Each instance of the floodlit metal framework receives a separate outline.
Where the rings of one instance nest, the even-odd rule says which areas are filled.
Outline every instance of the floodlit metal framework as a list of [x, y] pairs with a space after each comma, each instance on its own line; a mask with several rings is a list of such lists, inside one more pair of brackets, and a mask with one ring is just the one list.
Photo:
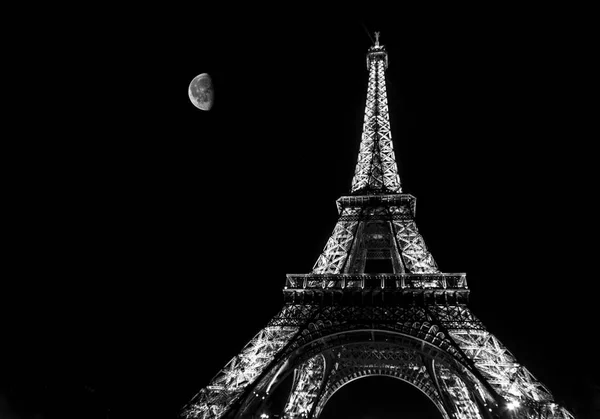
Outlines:
[[[277, 413], [286, 418], [318, 418], [327, 402], [338, 389], [361, 377], [380, 375], [394, 377], [413, 385], [427, 396], [445, 419], [538, 418], [574, 418], [567, 410], [555, 402], [552, 395], [474, 315], [467, 306], [469, 292], [465, 273], [441, 273], [415, 224], [416, 198], [402, 192], [392, 144], [385, 85], [388, 55], [377, 34], [376, 42], [367, 52], [369, 79], [362, 139], [350, 195], [336, 200], [340, 218], [310, 274], [287, 274], [283, 309], [191, 400], [181, 414], [186, 418], [254, 418]], [[288, 379], [292, 383], [283, 412], [268, 412], [270, 400], [278, 386]]]

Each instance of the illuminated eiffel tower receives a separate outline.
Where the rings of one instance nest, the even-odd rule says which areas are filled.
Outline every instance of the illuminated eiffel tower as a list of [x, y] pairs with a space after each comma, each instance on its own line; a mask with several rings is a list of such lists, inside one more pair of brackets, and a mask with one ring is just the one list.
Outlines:
[[[469, 292], [465, 273], [442, 273], [428, 250], [415, 222], [416, 197], [402, 192], [392, 143], [386, 93], [385, 72], [388, 66], [388, 55], [377, 34], [375, 44], [368, 49], [366, 60], [369, 76], [362, 139], [350, 193], [336, 200], [340, 218], [310, 274], [287, 274], [283, 309], [183, 408], [183, 417], [190, 418], [318, 418], [327, 402], [338, 389], [357, 378], [372, 376], [390, 376], [408, 382], [424, 393], [438, 409], [443, 418], [573, 418], [567, 410], [555, 403], [552, 395], [467, 308]], [[283, 412], [266, 412], [270, 398], [285, 379], [293, 380]]]

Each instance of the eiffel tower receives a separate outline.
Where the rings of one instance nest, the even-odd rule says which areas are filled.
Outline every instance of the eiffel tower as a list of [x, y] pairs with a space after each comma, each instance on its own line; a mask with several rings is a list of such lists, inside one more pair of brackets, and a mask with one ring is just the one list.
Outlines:
[[270, 398], [281, 383], [288, 378], [293, 382], [280, 418], [318, 418], [327, 402], [338, 389], [356, 379], [371, 376], [389, 376], [408, 382], [426, 395], [437, 408], [444, 419], [539, 418], [573, 418], [572, 414], [555, 402], [552, 395], [478, 319], [467, 306], [469, 294], [465, 273], [445, 273], [440, 271], [415, 223], [416, 197], [402, 192], [392, 143], [386, 91], [385, 72], [388, 66], [388, 53], [377, 37], [365, 56], [369, 76], [362, 137], [350, 194], [337, 199], [338, 221], [320, 256], [309, 274], [288, 274], [283, 292], [284, 307], [183, 409], [182, 418], [266, 418], [275, 413], [265, 411]]

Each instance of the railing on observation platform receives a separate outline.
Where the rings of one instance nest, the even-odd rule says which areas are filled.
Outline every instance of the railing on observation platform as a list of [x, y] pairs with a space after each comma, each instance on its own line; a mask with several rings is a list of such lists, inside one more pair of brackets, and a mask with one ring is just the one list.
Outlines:
[[349, 196], [342, 196], [336, 200], [336, 205], [340, 214], [344, 207], [357, 207], [380, 206], [396, 206], [400, 208], [409, 208], [412, 216], [414, 217], [416, 212], [416, 198], [410, 194], [403, 193], [403, 194], [371, 195]]
[[287, 274], [285, 289], [306, 289], [310, 290], [323, 289], [353, 289], [378, 288], [390, 290], [429, 289], [468, 289], [465, 273], [439, 273], [435, 274]]
[[378, 305], [401, 304], [462, 304], [468, 301], [469, 291], [464, 273], [437, 273], [433, 274], [288, 274], [283, 292], [285, 302], [293, 304], [323, 304]]

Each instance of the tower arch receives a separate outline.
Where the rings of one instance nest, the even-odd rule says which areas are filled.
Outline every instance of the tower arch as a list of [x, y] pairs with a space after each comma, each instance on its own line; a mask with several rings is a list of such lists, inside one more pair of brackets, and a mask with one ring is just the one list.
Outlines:
[[430, 403], [435, 407], [441, 418], [448, 419], [445, 411], [438, 401], [434, 400], [430, 395], [418, 386], [414, 385], [413, 383], [398, 376], [392, 371], [383, 371], [380, 373], [371, 373], [365, 372], [342, 383], [329, 395], [321, 400], [320, 400], [319, 405], [316, 410], [316, 416], [320, 417], [323, 415], [328, 404], [334, 397], [337, 394], [347, 386], [355, 384], [357, 381], [379, 377], [386, 377], [405, 384], [406, 385], [401, 387], [410, 387], [417, 391], [425, 397], [428, 403]]
[[[368, 375], [352, 381], [340, 388], [329, 400], [319, 415], [320, 419], [346, 418], [350, 417], [363, 418], [400, 418], [404, 417], [434, 419], [443, 419], [444, 415], [440, 412], [438, 408], [422, 391], [400, 379], [387, 376]], [[369, 403], [364, 403], [363, 400], [369, 400]]]
[[[418, 332], [423, 329], [414, 324], [409, 328], [403, 326], [403, 330], [396, 330], [369, 328], [346, 329], [342, 331], [324, 329], [323, 333], [313, 335], [292, 353], [285, 356], [287, 366], [280, 374], [277, 384], [272, 382], [267, 385], [274, 391], [290, 374], [294, 373], [294, 382], [284, 409], [285, 417], [318, 417], [332, 395], [349, 382], [361, 377], [382, 375], [398, 378], [414, 386], [424, 393], [446, 417], [453, 414], [459, 417], [484, 417], [476, 413], [480, 407], [493, 404], [493, 397], [485, 387], [470, 371], [467, 365], [443, 347], [443, 338], [434, 326], [428, 324], [429, 334]], [[454, 403], [450, 403], [445, 395], [448, 385], [459, 389], [453, 393]], [[244, 412], [263, 409], [250, 404], [245, 407]], [[260, 393], [266, 382], [257, 384], [255, 391]], [[463, 409], [470, 412], [468, 416], [459, 416]], [[455, 405], [462, 405], [457, 411]], [[261, 405], [267, 404], [267, 399]]]

